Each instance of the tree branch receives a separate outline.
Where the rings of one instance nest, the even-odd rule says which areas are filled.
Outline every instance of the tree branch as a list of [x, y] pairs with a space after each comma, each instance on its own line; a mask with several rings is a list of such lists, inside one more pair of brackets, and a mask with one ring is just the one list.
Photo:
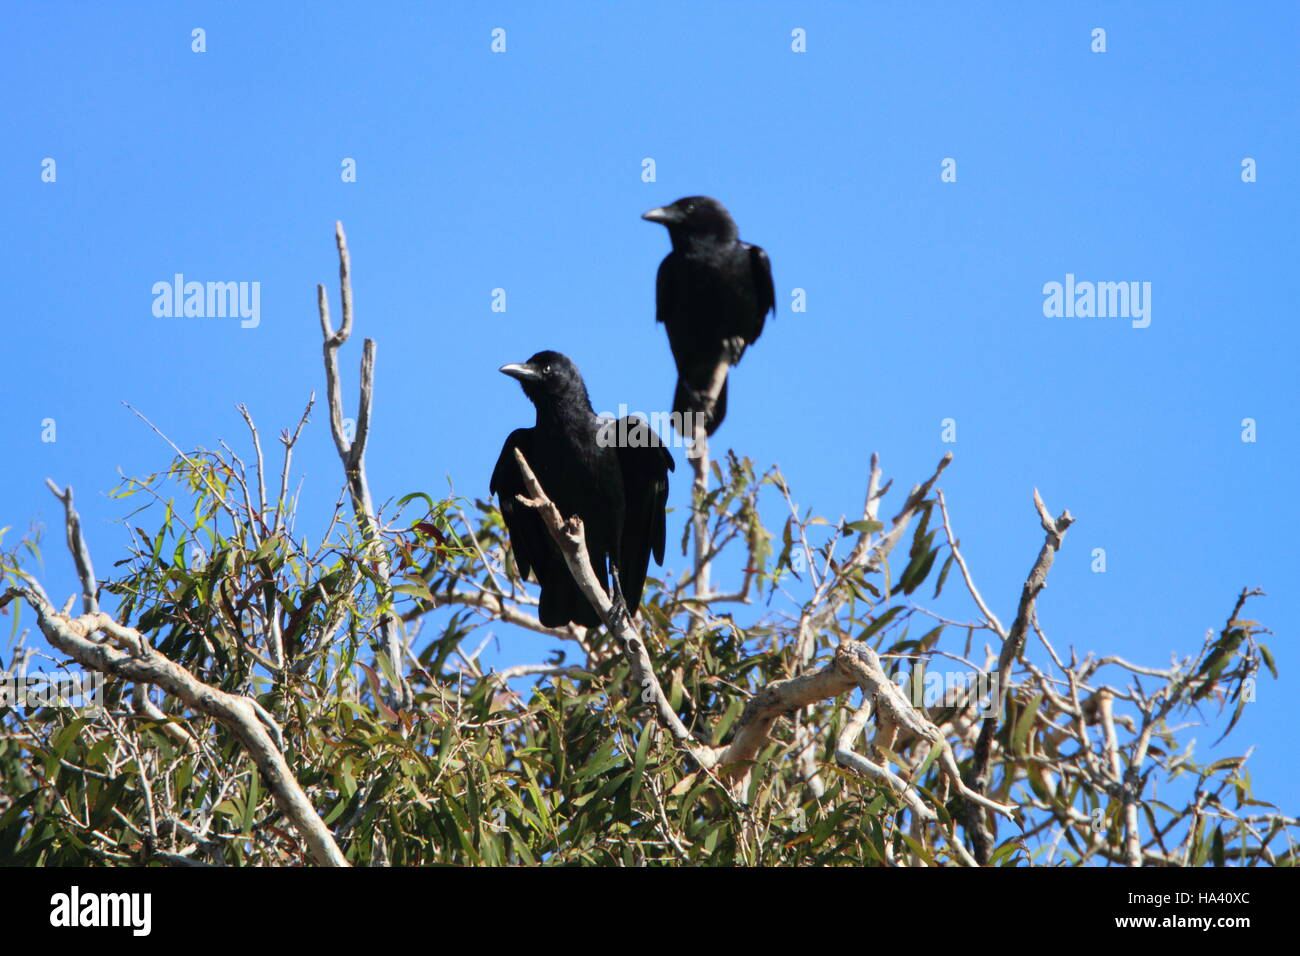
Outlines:
[[[342, 323], [337, 333], [332, 328], [324, 285], [317, 286], [317, 299], [322, 332], [327, 395], [332, 433], [344, 470], [354, 512], [364, 538], [371, 547], [371, 555], [384, 596], [391, 599], [390, 566], [382, 548], [365, 470], [364, 459], [370, 424], [376, 346], [373, 340], [366, 338], [363, 347], [358, 415], [353, 439], [349, 440], [345, 434], [337, 352], [350, 336], [353, 321], [352, 292], [350, 282], [350, 257], [342, 224], [336, 221], [336, 242], [339, 256]], [[409, 684], [401, 673], [405, 658], [401, 622], [397, 615], [387, 614], [379, 622], [384, 647], [397, 683], [393, 688], [394, 704], [399, 708], [409, 708], [413, 699]]]
[[[344, 866], [349, 865], [289, 768], [277, 744], [279, 727], [253, 698], [230, 694], [198, 680], [187, 670], [153, 649], [141, 633], [116, 621], [97, 609], [74, 619], [60, 613], [36, 590], [25, 587], [10, 587], [0, 598], [0, 609], [20, 597], [35, 611], [39, 628], [51, 645], [86, 667], [133, 682], [156, 685], [196, 711], [207, 714], [231, 730], [262, 773], [276, 801], [298, 830], [314, 860], [321, 865]], [[70, 549], [74, 555], [86, 552], [69, 489], [59, 497], [64, 501]], [[101, 632], [126, 651], [122, 651], [94, 637]]]

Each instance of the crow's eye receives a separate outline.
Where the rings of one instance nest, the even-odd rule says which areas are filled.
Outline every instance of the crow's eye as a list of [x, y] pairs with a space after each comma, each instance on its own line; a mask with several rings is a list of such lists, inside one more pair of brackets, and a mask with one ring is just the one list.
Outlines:
[[542, 370], [542, 374], [548, 376], [552, 373], [552, 366], [548, 365]]
[[689, 215], [695, 211], [695, 206], [692, 202], [685, 207], [685, 213]]

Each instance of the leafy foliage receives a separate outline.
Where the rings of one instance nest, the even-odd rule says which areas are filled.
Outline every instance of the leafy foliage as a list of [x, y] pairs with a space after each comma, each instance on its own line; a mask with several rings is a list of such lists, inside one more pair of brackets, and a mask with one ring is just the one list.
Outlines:
[[[341, 502], [314, 544], [295, 530], [297, 503], [285, 494], [263, 505], [266, 482], [226, 448], [178, 456], [165, 471], [119, 485], [129, 546], [100, 597], [166, 656], [215, 688], [256, 698], [282, 725], [287, 762], [350, 862], [360, 865], [490, 864], [944, 865], [960, 860], [952, 843], [972, 824], [961, 799], [947, 790], [933, 751], [904, 738], [871, 751], [911, 779], [939, 820], [919, 825], [895, 793], [837, 763], [836, 742], [853, 706], [834, 697], [778, 720], [740, 788], [696, 764], [659, 727], [613, 641], [577, 629], [548, 633], [533, 617], [536, 601], [514, 567], [499, 511], [487, 502], [412, 493], [380, 515], [381, 540], [367, 542]], [[925, 587], [936, 598], [949, 581], [955, 554], [927, 497], [905, 546], [877, 566], [849, 558], [863, 542], [879, 542], [890, 526], [874, 517], [839, 523], [796, 510], [782, 475], [731, 453], [713, 466], [713, 486], [704, 499], [714, 544], [744, 586], [735, 594], [695, 596], [690, 577], [649, 581], [641, 620], [655, 668], [674, 708], [700, 741], [718, 746], [731, 738], [758, 690], [804, 673], [846, 640], [870, 643], [919, 703], [930, 674], [969, 656], [977, 624], [954, 627], [912, 603]], [[1221, 634], [1169, 674], [1162, 691], [1139, 700], [1121, 689], [1120, 758], [1136, 768], [1119, 787], [1095, 770], [1111, 754], [1099, 731], [1100, 660], [1065, 666], [1052, 678], [1023, 656], [994, 737], [988, 797], [1021, 808], [1020, 826], [1003, 826], [991, 864], [1120, 862], [1126, 800], [1138, 800], [1149, 850], [1190, 864], [1292, 862], [1291, 824], [1252, 795], [1243, 757], [1201, 765], [1174, 728], [1209, 702], [1231, 707], [1230, 734], [1262, 666], [1276, 673], [1258, 623], [1240, 617], [1245, 594]], [[247, 755], [226, 728], [151, 689], [108, 678], [102, 711], [0, 706], [0, 862], [26, 865], [217, 863], [230, 866], [303, 863], [306, 850]], [[516, 678], [484, 672], [469, 639], [504, 622], [543, 632], [566, 652]], [[941, 699], [922, 702], [964, 770], [981, 724], [975, 697], [949, 682]], [[40, 536], [31, 532], [2, 556], [7, 581], [30, 584]], [[379, 623], [392, 614], [410, 625], [411, 657], [390, 661], [379, 639]], [[38, 654], [23, 639], [20, 604], [13, 602], [13, 670], [26, 669]], [[414, 707], [396, 708], [386, 691], [400, 669], [414, 692]], [[1195, 780], [1183, 805], [1155, 796], [1156, 777], [1171, 790], [1180, 778]], [[774, 535], [759, 516], [784, 502], [790, 514]], [[988, 660], [964, 669], [986, 675], [997, 668]], [[1281, 833], [1289, 845], [1275, 856], [1268, 845]]]

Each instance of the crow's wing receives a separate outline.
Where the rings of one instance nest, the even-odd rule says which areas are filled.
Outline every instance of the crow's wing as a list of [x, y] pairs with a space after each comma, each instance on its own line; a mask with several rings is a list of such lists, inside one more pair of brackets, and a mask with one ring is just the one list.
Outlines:
[[748, 248], [748, 260], [750, 276], [757, 308], [752, 318], [752, 323], [745, 331], [746, 343], [751, 344], [757, 340], [762, 333], [767, 313], [775, 313], [775, 296], [770, 261], [765, 251], [757, 245], [746, 244]]
[[490, 491], [498, 497], [498, 503], [507, 528], [521, 578], [526, 579], [531, 570], [536, 572], [537, 581], [545, 586], [547, 581], [550, 559], [548, 547], [548, 533], [537, 511], [521, 504], [517, 499], [518, 495], [527, 495], [522, 475], [514, 456], [514, 450], [519, 449], [535, 472], [537, 466], [533, 453], [533, 429], [521, 429], [514, 430], [507, 438], [491, 477]]
[[669, 485], [668, 474], [675, 466], [672, 456], [659, 437], [642, 418], [629, 417], [619, 420], [619, 433], [634, 439], [617, 448], [624, 486], [625, 512], [619, 558], [619, 584], [630, 613], [635, 614], [641, 599], [650, 556], [660, 565], [663, 560], [666, 532], [666, 505]]
[[676, 316], [678, 307], [676, 292], [677, 279], [675, 272], [677, 265], [675, 258], [675, 253], [669, 253], [660, 263], [656, 277], [656, 322], [665, 323], [670, 321]]
[[534, 429], [517, 429], [508, 436], [491, 477], [490, 491], [497, 496], [521, 578], [526, 579], [531, 570], [541, 588], [538, 616], [542, 624], [549, 627], [563, 627], [572, 622], [591, 627], [600, 624], [598, 616], [575, 583], [562, 556], [537, 511], [518, 502], [516, 495], [527, 495], [522, 475], [514, 456], [514, 449], [519, 449], [536, 473], [538, 466]]

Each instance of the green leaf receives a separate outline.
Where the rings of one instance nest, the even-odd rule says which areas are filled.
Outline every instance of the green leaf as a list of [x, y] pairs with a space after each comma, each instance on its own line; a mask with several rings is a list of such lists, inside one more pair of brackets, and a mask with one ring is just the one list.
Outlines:
[[92, 830], [102, 828], [112, 817], [112, 811], [130, 781], [130, 774], [122, 773], [115, 777], [105, 786], [101, 789], [91, 813], [88, 828]]
[[929, 651], [938, 641], [945, 626], [946, 625], [940, 624], [928, 632], [917, 642], [919, 651], [923, 653]]
[[859, 636], [859, 641], [864, 641], [871, 636], [880, 630], [905, 609], [902, 605], [895, 605], [877, 617], [867, 626]]
[[844, 527], [846, 531], [862, 534], [876, 533], [882, 531], [884, 527], [883, 523], [876, 520], [866, 519], [847, 523]]
[[265, 539], [254, 553], [250, 560], [255, 563], [266, 559], [272, 555], [281, 543], [281, 540], [278, 534], [273, 534]]
[[1003, 860], [1007, 860], [1007, 865], [1011, 865], [1011, 858], [1020, 847], [1018, 841], [1013, 839], [1004, 843], [996, 849], [989, 859], [989, 866], [999, 865]]
[[411, 595], [421, 599], [431, 604], [435, 603], [434, 597], [426, 584], [421, 583], [408, 583], [398, 584], [393, 586], [393, 591], [399, 593]]
[[746, 701], [743, 697], [737, 696], [732, 699], [723, 715], [715, 724], [711, 738], [712, 745], [716, 746], [721, 743], [730, 727], [743, 711]]
[[1012, 751], [1017, 756], [1024, 756], [1029, 735], [1034, 725], [1044, 694], [1040, 691], [1031, 698], [1018, 718], [1014, 727], [1012, 735]]
[[936, 583], [934, 594], [935, 598], [939, 597], [950, 570], [954, 563], [956, 553], [950, 552], [942, 567]]
[[401, 509], [412, 500], [420, 499], [425, 503], [426, 509], [426, 513], [433, 513], [437, 511], [437, 506], [433, 498], [425, 492], [413, 492], [399, 498], [396, 504], [397, 509]]
[[250, 835], [256, 808], [260, 798], [260, 773], [252, 772], [249, 778], [248, 792], [246, 797], [241, 832], [245, 835]]
[[643, 779], [644, 771], [655, 726], [653, 722], [647, 721], [642, 730], [634, 759], [633, 773], [631, 783], [631, 799], [635, 800], [639, 792]]
[[923, 582], [930, 572], [939, 550], [937, 548], [932, 550], [920, 552], [909, 564], [900, 582], [900, 586], [905, 594], [911, 594]]
[[1267, 645], [1259, 644], [1259, 649], [1262, 659], [1272, 674], [1275, 680], [1279, 676], [1272, 652]]
[[943, 748], [942, 742], [932, 744], [930, 751], [913, 776], [917, 780], [923, 779], [928, 770], [934, 763], [940, 754]]

